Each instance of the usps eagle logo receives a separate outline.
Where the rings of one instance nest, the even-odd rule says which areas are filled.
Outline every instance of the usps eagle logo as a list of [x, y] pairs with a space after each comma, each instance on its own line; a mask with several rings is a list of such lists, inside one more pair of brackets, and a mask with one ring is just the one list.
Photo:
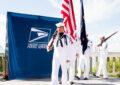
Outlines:
[[51, 30], [46, 28], [31, 28], [30, 36], [29, 37], [29, 41], [27, 42], [32, 43], [48, 43], [48, 42], [50, 38], [50, 36]]

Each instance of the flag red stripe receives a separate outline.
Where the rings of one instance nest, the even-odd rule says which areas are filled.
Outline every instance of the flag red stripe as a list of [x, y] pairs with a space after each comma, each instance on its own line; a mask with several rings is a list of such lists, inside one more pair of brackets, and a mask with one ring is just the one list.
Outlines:
[[74, 33], [76, 29], [76, 25], [74, 13], [73, 5], [72, 0], [63, 0], [62, 8], [61, 13], [62, 14], [63, 14], [64, 23], [65, 25], [65, 29], [66, 33], [69, 33], [74, 40], [76, 36], [75, 37]]
[[70, 16], [65, 12], [62, 10], [61, 13], [63, 14], [63, 18]]
[[73, 35], [73, 31], [71, 21], [70, 23], [70, 19], [69, 17], [69, 22], [68, 23], [70, 27], [70, 32], [71, 30], [70, 35]]
[[70, 5], [71, 3], [72, 12], [73, 20], [75, 28], [76, 31], [76, 29], [75, 17], [74, 13], [73, 4], [72, 0], [69, 1], [71, 1]]
[[69, 8], [64, 4], [62, 4], [62, 7], [69, 12]]
[[69, 1], [67, 0], [63, 0], [68, 4], [69, 4]]

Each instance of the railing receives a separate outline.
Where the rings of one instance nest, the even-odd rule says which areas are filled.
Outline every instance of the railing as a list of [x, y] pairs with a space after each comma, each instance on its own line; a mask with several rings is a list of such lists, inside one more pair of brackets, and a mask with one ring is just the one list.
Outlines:
[[2, 54], [0, 57], [0, 75], [4, 70], [4, 65], [5, 61], [4, 63], [5, 56], [4, 58]]
[[[107, 61], [106, 65], [107, 63], [107, 69], [109, 73], [110, 76], [111, 74], [114, 75], [120, 75], [120, 56], [120, 52], [109, 52], [108, 55], [106, 62]], [[90, 59], [90, 74], [92, 74], [96, 72], [97, 72], [98, 68], [98, 63], [99, 65], [98, 61], [98, 57], [97, 56], [95, 60], [96, 66], [93, 65], [93, 59]], [[5, 57], [1, 56], [0, 57], [0, 73], [4, 72], [5, 66], [4, 68], [5, 61]], [[115, 70], [116, 66], [116, 61], [119, 61], [117, 62], [118, 66], [117, 64], [117, 70], [119, 70], [119, 71], [116, 72], [116, 68]], [[109, 71], [111, 67], [110, 66], [112, 66], [112, 72], [109, 72]], [[112, 62], [109, 61], [113, 60], [112, 61]], [[95, 70], [92, 69], [95, 68]], [[112, 65], [110, 65], [110, 64], [111, 64]]]
[[[106, 67], [109, 75], [119, 75], [120, 77], [120, 52], [110, 52], [109, 51], [108, 56], [106, 60], [107, 62], [106, 63]], [[93, 63], [93, 59], [90, 59], [90, 74], [96, 73], [98, 70], [99, 63], [98, 62], [98, 58], [96, 55], [95, 64], [96, 64], [94, 67]], [[95, 68], [95, 70], [93, 73], [93, 68]], [[111, 72], [111, 70], [112, 70], [112, 71]]]

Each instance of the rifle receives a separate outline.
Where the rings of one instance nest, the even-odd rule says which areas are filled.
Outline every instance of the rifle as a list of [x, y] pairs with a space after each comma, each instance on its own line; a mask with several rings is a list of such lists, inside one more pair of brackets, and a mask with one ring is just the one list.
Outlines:
[[55, 37], [56, 38], [58, 31], [56, 30], [53, 35], [52, 38], [49, 43], [47, 47], [52, 47], [54, 42]]
[[104, 41], [100, 41], [102, 42], [96, 46], [99, 46], [97, 47], [102, 46], [103, 42], [107, 41], [107, 40], [117, 33], [119, 32], [117, 31], [111, 34], [111, 35], [104, 39]]

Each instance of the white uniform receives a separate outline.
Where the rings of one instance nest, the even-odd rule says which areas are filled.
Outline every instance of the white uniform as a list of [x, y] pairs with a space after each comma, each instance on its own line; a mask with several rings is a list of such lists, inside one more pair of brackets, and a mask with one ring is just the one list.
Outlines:
[[52, 69], [52, 80], [51, 85], [58, 85], [58, 74], [60, 66], [61, 66], [62, 70], [62, 85], [67, 85], [67, 69], [68, 65], [67, 67], [68, 63], [65, 61], [68, 60], [68, 52], [69, 46], [71, 43], [70, 42], [70, 38], [65, 34], [63, 35], [66, 35], [67, 43], [67, 44], [66, 46], [65, 39], [63, 38], [61, 39], [63, 44], [63, 46], [62, 48], [60, 42], [59, 42], [57, 47], [58, 34], [56, 37], [54, 41], [54, 52], [53, 56]]
[[77, 57], [76, 54], [77, 52], [80, 56], [81, 49], [82, 51], [81, 47], [81, 43], [79, 39], [76, 41], [75, 40], [71, 46], [71, 49], [68, 50], [70, 50], [69, 54], [70, 58], [70, 68], [69, 79], [70, 83], [72, 81], [74, 81], [75, 73], [75, 62]]
[[107, 70], [106, 67], [106, 60], [108, 53], [108, 49], [107, 51], [108, 45], [105, 41], [102, 45], [102, 46], [99, 47], [100, 57], [99, 56], [100, 59], [99, 68], [97, 73], [96, 76], [100, 76], [101, 71], [103, 71], [103, 78], [107, 78], [108, 76]]
[[82, 52], [79, 59], [78, 72], [77, 76], [80, 77], [81, 77], [82, 64], [83, 65], [85, 66], [84, 74], [84, 78], [89, 78], [89, 73], [90, 61], [89, 57], [92, 56], [93, 56], [93, 46], [92, 41], [88, 40], [87, 48], [84, 54]]

